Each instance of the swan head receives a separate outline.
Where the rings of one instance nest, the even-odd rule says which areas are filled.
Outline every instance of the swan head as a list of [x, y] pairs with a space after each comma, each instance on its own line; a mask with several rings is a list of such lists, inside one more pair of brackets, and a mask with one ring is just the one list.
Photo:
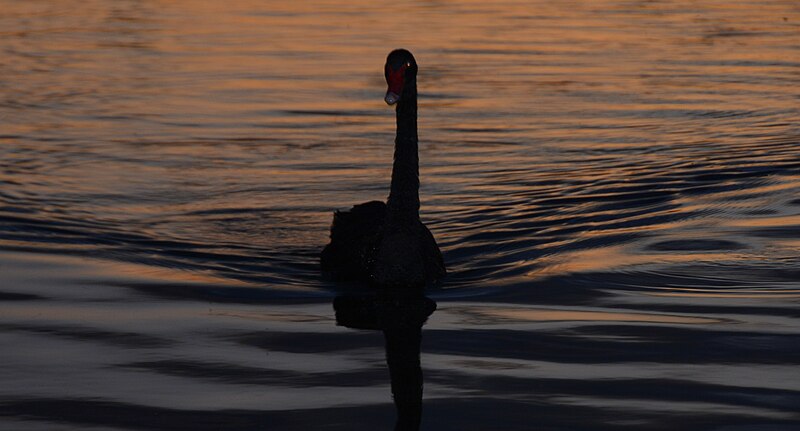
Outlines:
[[387, 58], [384, 70], [388, 88], [385, 98], [386, 104], [391, 105], [396, 103], [401, 99], [405, 85], [410, 82], [416, 79], [417, 65], [413, 55], [408, 50], [402, 49], [396, 49], [389, 54]]

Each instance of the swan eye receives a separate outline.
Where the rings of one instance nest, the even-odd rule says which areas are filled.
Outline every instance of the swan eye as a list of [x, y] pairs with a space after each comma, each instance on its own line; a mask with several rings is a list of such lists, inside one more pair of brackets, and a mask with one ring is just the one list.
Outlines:
[[411, 63], [409, 62], [408, 62], [404, 65], [407, 67], [411, 67]]

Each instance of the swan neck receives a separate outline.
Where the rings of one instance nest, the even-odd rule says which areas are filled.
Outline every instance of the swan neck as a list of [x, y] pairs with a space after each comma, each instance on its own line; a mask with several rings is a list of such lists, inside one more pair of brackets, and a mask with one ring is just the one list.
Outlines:
[[415, 80], [407, 83], [396, 109], [396, 117], [397, 125], [391, 187], [388, 203], [389, 212], [393, 219], [417, 220], [419, 216], [419, 174], [417, 120], [417, 92]]

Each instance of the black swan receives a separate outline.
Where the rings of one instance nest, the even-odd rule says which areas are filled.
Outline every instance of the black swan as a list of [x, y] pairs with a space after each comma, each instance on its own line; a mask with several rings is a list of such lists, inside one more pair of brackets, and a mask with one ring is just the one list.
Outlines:
[[385, 77], [389, 88], [384, 99], [388, 105], [396, 104], [396, 119], [397, 125], [393, 166], [390, 192], [387, 203], [373, 201], [354, 206], [348, 211], [338, 211], [334, 213], [329, 243], [321, 253], [321, 270], [340, 280], [360, 280], [387, 287], [423, 287], [428, 283], [444, 276], [446, 272], [442, 256], [433, 236], [419, 218], [419, 183], [417, 119], [417, 64], [412, 54], [405, 49], [396, 49], [388, 55], [385, 67]]

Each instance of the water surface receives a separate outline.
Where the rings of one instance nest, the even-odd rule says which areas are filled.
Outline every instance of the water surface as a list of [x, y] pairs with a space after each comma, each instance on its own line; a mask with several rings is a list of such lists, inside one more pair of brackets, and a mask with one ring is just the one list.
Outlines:
[[562, 1], [446, 2], [98, 1], [0, 1], [0, 333], [0, 429], [391, 429], [395, 417], [381, 332], [337, 326], [332, 301], [360, 291], [358, 286], [333, 284], [319, 276], [317, 257], [326, 241], [332, 210], [387, 196], [394, 129], [393, 111], [384, 104], [383, 60], [393, 47], [410, 48], [419, 63], [422, 217], [443, 249], [450, 276], [426, 293], [438, 306], [423, 328], [421, 360], [425, 384], [422, 430], [792, 430], [800, 426], [800, 322], [800, 127], [800, 6], [794, 1]]

